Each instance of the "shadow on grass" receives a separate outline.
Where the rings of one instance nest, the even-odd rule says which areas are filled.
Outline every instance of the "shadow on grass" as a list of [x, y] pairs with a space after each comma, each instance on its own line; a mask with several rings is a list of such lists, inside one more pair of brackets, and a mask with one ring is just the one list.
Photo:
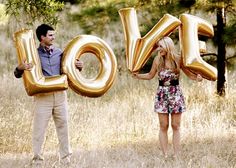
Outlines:
[[[175, 167], [179, 168], [194, 167], [208, 167], [221, 168], [223, 167], [232, 168], [236, 167], [236, 150], [235, 137], [226, 137], [228, 138], [223, 138], [205, 139], [193, 141], [188, 143], [182, 142], [182, 150], [181, 154], [179, 158], [174, 158], [172, 155], [172, 148], [169, 149], [170, 156], [166, 159], [162, 157], [161, 152], [159, 148], [159, 144], [156, 139], [148, 140], [144, 140], [130, 143], [128, 142], [124, 144], [115, 144], [108, 147], [103, 147], [103, 148], [98, 145], [92, 149], [77, 148], [78, 150], [74, 149], [74, 152], [71, 159], [71, 167], [76, 168], [160, 168], [166, 168]], [[31, 156], [30, 154], [6, 154], [0, 156], [0, 168], [14, 168], [29, 167]], [[57, 157], [55, 153], [47, 153], [44, 155], [45, 159], [44, 167], [48, 168], [52, 167], [53, 163], [57, 161]]]

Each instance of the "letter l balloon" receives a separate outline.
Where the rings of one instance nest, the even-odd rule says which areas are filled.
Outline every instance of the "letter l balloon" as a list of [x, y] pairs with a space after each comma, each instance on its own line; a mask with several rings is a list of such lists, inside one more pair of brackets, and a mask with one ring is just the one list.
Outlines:
[[29, 96], [31, 96], [40, 93], [45, 93], [55, 91], [64, 90], [68, 88], [67, 78], [66, 75], [65, 75], [50, 77], [45, 78], [42, 72], [41, 65], [38, 54], [35, 44], [35, 41], [33, 35], [33, 30], [24, 29], [14, 33], [14, 37], [13, 37], [17, 51], [18, 58], [18, 62], [21, 63], [24, 59], [28, 63], [32, 63], [33, 65], [32, 69], [30, 70], [25, 71], [23, 75], [23, 79], [26, 91]]

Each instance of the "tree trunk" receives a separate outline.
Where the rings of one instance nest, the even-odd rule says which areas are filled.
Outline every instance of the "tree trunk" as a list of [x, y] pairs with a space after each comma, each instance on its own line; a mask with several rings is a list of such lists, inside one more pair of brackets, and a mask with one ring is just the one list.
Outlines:
[[225, 90], [226, 88], [226, 80], [225, 76], [226, 68], [226, 45], [224, 41], [223, 42], [224, 29], [226, 22], [225, 13], [224, 8], [218, 8], [217, 11], [217, 39], [218, 49], [217, 66], [218, 73], [217, 88], [217, 94], [220, 96], [225, 96], [226, 92]]

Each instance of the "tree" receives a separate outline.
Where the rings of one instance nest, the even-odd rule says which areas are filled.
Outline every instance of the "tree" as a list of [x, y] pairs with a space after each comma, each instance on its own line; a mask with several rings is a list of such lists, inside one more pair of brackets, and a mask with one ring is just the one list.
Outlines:
[[218, 48], [217, 65], [218, 74], [217, 87], [217, 92], [220, 96], [224, 96], [225, 95], [226, 81], [225, 73], [226, 69], [226, 43], [227, 42], [223, 41], [224, 32], [226, 24], [226, 20], [225, 11], [224, 5], [218, 7], [216, 12], [217, 14], [217, 26], [216, 31], [217, 29], [216, 39], [218, 44]]
[[227, 14], [230, 22], [230, 16], [231, 14], [233, 19], [234, 17], [235, 19], [236, 11], [235, 4], [234, 0], [209, 0], [208, 2], [204, 4], [205, 8], [205, 10], [210, 11], [215, 11], [217, 24], [215, 27], [215, 37], [214, 41], [218, 49], [217, 54], [217, 68], [218, 72], [217, 89], [217, 94], [220, 96], [225, 96], [226, 92], [225, 90], [226, 88], [227, 83], [225, 75], [226, 69], [226, 46], [235, 45], [236, 32], [231, 30], [233, 29], [231, 28], [235, 28], [236, 22], [236, 20], [231, 20], [231, 22], [232, 23], [228, 22], [229, 26], [227, 26], [226, 17]]
[[6, 9], [6, 13], [16, 19], [18, 24], [20, 23], [27, 24], [31, 24], [35, 22], [36, 20], [39, 21], [53, 25], [55, 25], [58, 21], [58, 11], [62, 10], [64, 6], [64, 3], [56, 0], [5, 0]]

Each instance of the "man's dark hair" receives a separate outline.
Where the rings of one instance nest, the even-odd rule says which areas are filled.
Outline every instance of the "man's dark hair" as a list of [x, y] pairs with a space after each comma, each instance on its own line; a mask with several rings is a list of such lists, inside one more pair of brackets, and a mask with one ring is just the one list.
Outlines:
[[46, 35], [48, 31], [48, 30], [52, 30], [53, 32], [54, 28], [46, 24], [41, 24], [41, 25], [37, 27], [36, 32], [37, 37], [39, 41], [41, 41], [41, 37], [42, 35], [45, 36], [46, 36]]

